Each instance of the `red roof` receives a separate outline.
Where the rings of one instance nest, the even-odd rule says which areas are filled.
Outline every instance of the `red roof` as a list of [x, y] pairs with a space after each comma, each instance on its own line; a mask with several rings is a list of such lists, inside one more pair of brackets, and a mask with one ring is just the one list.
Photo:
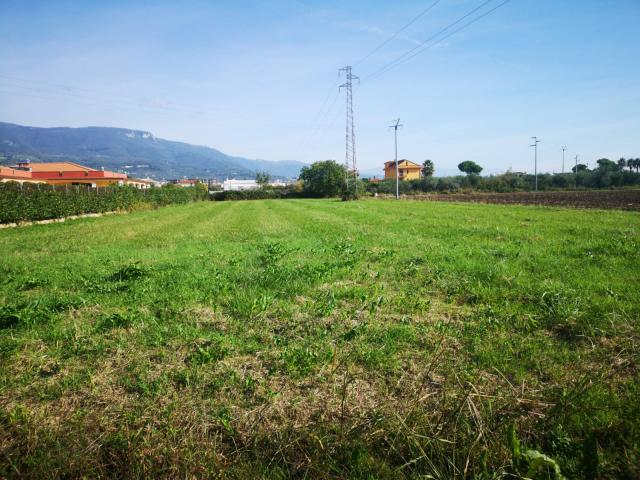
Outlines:
[[21, 178], [40, 180], [100, 180], [123, 180], [127, 179], [127, 175], [123, 173], [119, 173], [101, 170], [96, 170], [71, 162], [40, 162], [36, 163], [22, 163], [23, 168], [27, 168], [30, 170], [24, 170], [12, 169], [17, 172], [21, 172]]
[[33, 172], [70, 171], [94, 171], [96, 170], [71, 162], [23, 162], [18, 164], [20, 167], [29, 168]]
[[7, 179], [24, 180], [28, 180], [32, 179], [31, 172], [26, 171], [7, 167], [0, 166], [0, 179], [4, 178]]
[[127, 179], [127, 175], [122, 173], [117, 173], [108, 171], [88, 170], [82, 170], [78, 171], [43, 171], [31, 172], [32, 178], [36, 179], [51, 180], [56, 180], [60, 179], [69, 180], [108, 179], [114, 179], [123, 180]]

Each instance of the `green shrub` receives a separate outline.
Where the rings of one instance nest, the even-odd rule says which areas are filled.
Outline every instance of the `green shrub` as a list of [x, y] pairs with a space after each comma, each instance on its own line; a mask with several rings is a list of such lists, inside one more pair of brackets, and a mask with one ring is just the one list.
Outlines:
[[233, 200], [247, 200], [270, 199], [277, 199], [286, 197], [286, 194], [282, 190], [270, 189], [257, 189], [253, 190], [231, 191], [214, 192], [216, 193], [211, 194], [211, 199], [216, 201]]
[[56, 186], [40, 184], [19, 184], [15, 182], [0, 183], [0, 223], [42, 220], [92, 213], [102, 213], [111, 211], [130, 210], [143, 207], [154, 207], [177, 203], [185, 203], [206, 199], [206, 189], [202, 187], [184, 188], [171, 185], [145, 190], [140, 190], [126, 186], [115, 186], [103, 188], [93, 188], [85, 186]]
[[215, 201], [238, 200], [254, 200], [273, 199], [296, 198], [301, 198], [307, 196], [301, 192], [297, 192], [286, 188], [269, 188], [267, 189], [244, 190], [240, 191], [227, 191], [215, 192], [210, 195], [210, 199]]

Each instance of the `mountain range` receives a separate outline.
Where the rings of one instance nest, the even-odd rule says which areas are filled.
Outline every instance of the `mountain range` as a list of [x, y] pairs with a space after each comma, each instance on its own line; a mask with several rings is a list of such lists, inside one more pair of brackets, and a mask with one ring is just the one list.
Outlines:
[[127, 172], [132, 177], [161, 179], [192, 178], [253, 178], [257, 172], [266, 172], [274, 177], [285, 178], [297, 177], [304, 163], [292, 160], [275, 161], [252, 159], [228, 155], [213, 148], [157, 138], [152, 133], [145, 131], [106, 127], [92, 127], [74, 128], [64, 127], [46, 128], [32, 127], [0, 122], [0, 164], [15, 164], [18, 160], [45, 161], [71, 161], [93, 168]]

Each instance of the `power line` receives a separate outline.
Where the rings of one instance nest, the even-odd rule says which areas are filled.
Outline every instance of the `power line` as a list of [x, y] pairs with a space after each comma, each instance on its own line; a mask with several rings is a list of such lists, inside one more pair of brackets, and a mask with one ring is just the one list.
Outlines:
[[406, 52], [377, 70], [365, 78], [365, 80], [371, 80], [378, 77], [429, 49], [435, 46], [492, 13], [510, 1], [511, 0], [505, 0], [494, 7], [456, 29], [433, 43], [429, 44], [433, 40], [478, 11], [494, 0], [485, 0], [484, 2], [428, 38], [419, 45]]
[[[399, 65], [413, 58], [426, 50], [431, 48], [437, 45], [492, 13], [510, 1], [511, 0], [504, 0], [499, 4], [455, 29], [444, 36], [438, 39], [441, 35], [445, 33], [492, 2], [494, 0], [485, 0], [482, 3], [422, 42], [421, 44], [411, 49], [377, 70], [373, 73], [365, 78], [365, 80], [371, 80], [380, 76]], [[437, 0], [402, 27], [389, 38], [377, 46], [370, 52], [355, 64], [359, 64], [370, 57], [395, 38], [403, 31], [436, 6], [440, 0]]]
[[319, 135], [312, 145], [315, 146], [326, 137], [327, 133], [332, 129], [341, 115], [339, 110], [336, 110], [335, 115], [331, 119], [326, 122], [323, 129], [319, 131]]
[[485, 0], [484, 2], [453, 22], [443, 28], [419, 44], [377, 70], [366, 78], [378, 76], [378, 74], [384, 73], [398, 64], [406, 57], [408, 59], [411, 54], [422, 48], [431, 41], [465, 19], [494, 0]]
[[354, 123], [352, 84], [354, 79], [359, 81], [359, 77], [352, 74], [352, 67], [349, 65], [338, 70], [345, 73], [346, 77], [346, 82], [339, 87], [345, 88], [346, 94], [346, 113], [345, 154], [346, 186], [348, 191], [349, 181], [349, 177], [354, 176], [355, 193], [357, 196], [357, 182], [358, 176], [356, 160], [355, 132]]
[[[312, 128], [311, 133], [300, 142], [299, 150], [303, 149], [310, 141], [314, 140], [314, 138], [322, 128], [322, 123], [326, 117], [331, 111], [339, 95], [339, 91], [327, 109], [325, 109], [327, 102], [331, 96], [331, 92], [339, 85], [337, 83], [332, 86], [330, 91], [321, 106], [312, 123]], [[353, 65], [359, 65], [393, 40], [401, 33], [418, 20], [430, 12], [441, 0], [435, 0], [435, 1], [404, 25], [384, 41], [378, 45], [366, 55]], [[335, 119], [330, 124], [335, 123]], [[326, 129], [323, 131], [326, 133]]]
[[[325, 99], [322, 103], [311, 124], [310, 134], [303, 138], [299, 145], [299, 151], [306, 147], [309, 143], [313, 141], [320, 131], [323, 123], [325, 119], [333, 109], [340, 94], [338, 87], [339, 85], [337, 81], [332, 86]], [[331, 102], [329, 103], [330, 98]]]
[[377, 46], [366, 55], [354, 64], [356, 66], [360, 64], [369, 58], [397, 37], [397, 36], [422, 17], [431, 11], [441, 0], [435, 0], [434, 2], [421, 12], [413, 18], [407, 23], [394, 33], [388, 38]]

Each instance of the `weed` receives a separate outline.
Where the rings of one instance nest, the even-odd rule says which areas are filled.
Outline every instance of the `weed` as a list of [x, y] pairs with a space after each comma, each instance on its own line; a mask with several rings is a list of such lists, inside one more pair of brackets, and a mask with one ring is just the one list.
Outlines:
[[186, 360], [187, 363], [191, 365], [200, 365], [221, 360], [228, 354], [228, 350], [224, 344], [219, 340], [206, 340], [193, 346], [192, 350]]
[[114, 282], [125, 282], [125, 281], [138, 279], [147, 276], [151, 270], [149, 268], [142, 265], [138, 262], [134, 262], [129, 264], [125, 265], [120, 268], [115, 272], [108, 277], [108, 280]]
[[100, 321], [98, 325], [98, 330], [104, 331], [121, 328], [128, 328], [132, 326], [136, 321], [136, 315], [130, 312], [117, 312], [104, 316]]
[[20, 312], [15, 307], [7, 306], [0, 306], [0, 329], [4, 329], [14, 327], [20, 323], [21, 319]]

